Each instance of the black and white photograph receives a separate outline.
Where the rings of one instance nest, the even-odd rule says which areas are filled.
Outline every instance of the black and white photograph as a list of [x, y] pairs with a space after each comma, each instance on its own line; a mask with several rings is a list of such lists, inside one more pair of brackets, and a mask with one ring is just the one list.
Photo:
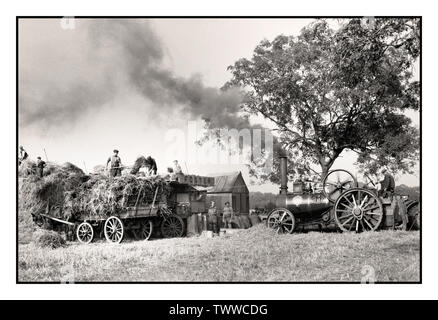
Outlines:
[[89, 17], [74, 16], [38, 17], [17, 17], [17, 283], [411, 283], [421, 283], [421, 55], [422, 18], [418, 16], [286, 17]]

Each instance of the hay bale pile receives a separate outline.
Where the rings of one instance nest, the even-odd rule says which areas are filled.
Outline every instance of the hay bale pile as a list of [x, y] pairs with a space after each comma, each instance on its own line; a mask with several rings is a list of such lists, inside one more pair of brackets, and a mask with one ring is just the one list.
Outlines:
[[234, 215], [231, 219], [230, 222], [232, 226], [232, 228], [236, 228], [238, 229], [242, 228], [241, 223], [241, 222], [238, 216]]
[[111, 215], [124, 211], [127, 207], [134, 206], [138, 200], [139, 205], [146, 205], [152, 203], [154, 198], [156, 189], [158, 188], [156, 202], [165, 202], [170, 191], [168, 182], [159, 176], [147, 177], [139, 177], [131, 174], [111, 179], [106, 176], [100, 175], [93, 175], [89, 180], [82, 184], [72, 193], [68, 199], [71, 204], [74, 213], [80, 213], [84, 212], [90, 215], [99, 217]]
[[85, 175], [81, 169], [69, 163], [67, 163], [61, 166], [53, 163], [48, 163], [44, 171], [44, 177], [40, 178], [27, 169], [32, 167], [32, 162], [28, 161], [24, 168], [22, 163], [19, 172], [19, 210], [27, 214], [35, 216], [46, 213], [49, 208], [57, 218], [68, 218], [63, 214], [67, 211], [68, 201], [68, 193], [76, 189], [85, 181], [90, 178]]
[[251, 225], [254, 226], [260, 223], [261, 221], [260, 217], [256, 214], [252, 214], [248, 217], [250, 218]]
[[244, 229], [247, 229], [251, 227], [251, 222], [249, 217], [247, 216], [249, 215], [240, 215], [239, 218], [240, 223], [240, 227]]
[[37, 230], [34, 234], [33, 239], [33, 243], [34, 241], [35, 245], [41, 248], [48, 248], [55, 249], [66, 245], [66, 242], [59, 233], [49, 230]]
[[23, 161], [22, 162], [19, 167], [18, 170], [19, 177], [26, 177], [37, 174], [36, 173], [36, 171], [37, 167], [35, 162], [29, 159]]
[[34, 164], [30, 161], [24, 165], [20, 166], [19, 175], [19, 210], [33, 216], [37, 216], [46, 213], [54, 217], [69, 221], [80, 221], [85, 216], [91, 216], [97, 218], [103, 218], [107, 216], [122, 212], [129, 206], [134, 206], [138, 197], [140, 205], [145, 205], [151, 203], [158, 186], [157, 202], [165, 201], [170, 191], [168, 182], [159, 176], [149, 177], [140, 177], [133, 175], [127, 175], [110, 179], [107, 175], [100, 173], [87, 175], [79, 168], [70, 163], [66, 163], [60, 166], [54, 163], [48, 163], [44, 171], [44, 177], [40, 178], [35, 175], [32, 170]]

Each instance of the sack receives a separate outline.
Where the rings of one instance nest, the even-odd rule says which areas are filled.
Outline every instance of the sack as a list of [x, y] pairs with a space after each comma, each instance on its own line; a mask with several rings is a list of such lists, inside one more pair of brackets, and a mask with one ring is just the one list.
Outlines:
[[231, 224], [232, 228], [241, 228], [241, 223], [239, 217], [235, 216], [231, 219]]
[[240, 224], [241, 228], [246, 229], [250, 228], [251, 227], [251, 223], [249, 218], [248, 215], [242, 215], [238, 218], [240, 218]]
[[256, 214], [251, 215], [249, 216], [251, 223], [252, 227], [253, 226], [260, 223], [261, 221], [260, 217]]

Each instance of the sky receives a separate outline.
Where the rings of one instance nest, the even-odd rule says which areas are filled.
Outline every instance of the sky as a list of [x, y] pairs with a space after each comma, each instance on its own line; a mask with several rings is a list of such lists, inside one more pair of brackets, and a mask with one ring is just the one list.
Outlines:
[[[249, 119], [246, 123], [237, 121], [239, 96], [232, 92], [226, 95], [216, 92], [231, 77], [227, 67], [242, 57], [250, 58], [255, 47], [263, 39], [271, 40], [280, 34], [297, 35], [301, 29], [312, 21], [308, 19], [149, 19], [145, 20], [37, 19], [21, 19], [19, 26], [19, 144], [24, 146], [32, 158], [40, 156], [59, 163], [70, 162], [90, 172], [95, 165], [104, 165], [114, 148], [118, 149], [124, 165], [131, 165], [139, 155], [150, 155], [157, 160], [159, 172], [164, 172], [173, 159], [179, 159], [184, 171], [193, 174], [207, 175], [240, 170], [249, 184], [248, 170], [244, 164], [221, 164], [209, 162], [202, 153], [193, 158], [193, 142], [189, 136], [189, 126], [202, 126], [202, 118], [209, 119], [219, 126], [246, 127], [267, 123], [258, 119]], [[354, 172], [355, 153], [344, 152], [332, 168], [343, 168]], [[418, 174], [395, 177], [397, 182], [413, 186], [419, 184]], [[250, 191], [278, 192], [277, 184], [249, 185]], [[411, 111], [410, 115], [415, 125], [419, 124], [419, 114]]]

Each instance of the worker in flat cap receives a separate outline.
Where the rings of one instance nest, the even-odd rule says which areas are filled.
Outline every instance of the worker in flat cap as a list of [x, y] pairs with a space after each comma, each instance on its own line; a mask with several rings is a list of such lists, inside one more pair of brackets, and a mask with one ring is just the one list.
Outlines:
[[110, 164], [110, 177], [112, 177], [121, 176], [122, 166], [121, 159], [118, 154], [119, 154], [119, 151], [116, 149], [113, 150], [113, 155], [109, 157], [106, 164], [106, 168], [108, 169], [108, 164]]
[[37, 174], [41, 179], [43, 176], [44, 172], [44, 168], [46, 165], [45, 161], [42, 160], [40, 156], [39, 157], [38, 155], [36, 164], [37, 168]]

